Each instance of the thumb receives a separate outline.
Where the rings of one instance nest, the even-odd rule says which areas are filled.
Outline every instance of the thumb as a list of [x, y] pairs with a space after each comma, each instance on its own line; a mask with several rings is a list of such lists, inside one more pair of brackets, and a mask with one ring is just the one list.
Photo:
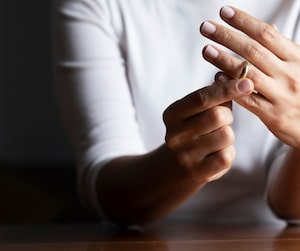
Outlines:
[[236, 88], [239, 93], [243, 95], [247, 95], [252, 93], [254, 90], [254, 86], [253, 82], [249, 79], [245, 78], [241, 79], [237, 79], [239, 80], [236, 82]]
[[216, 84], [220, 86], [223, 86], [223, 88], [228, 88], [232, 90], [231, 95], [238, 96], [248, 95], [252, 93], [254, 90], [254, 85], [252, 81], [252, 80], [246, 78], [234, 79], [231, 78], [225, 74], [221, 72], [219, 72], [215, 77], [215, 83], [213, 84]]
[[[244, 78], [242, 79], [230, 79], [228, 78], [225, 82], [223, 77], [223, 81], [221, 81], [223, 85], [227, 86], [227, 88], [232, 88], [233, 91], [231, 92], [235, 97], [232, 98], [234, 99], [238, 97], [250, 95], [254, 90], [254, 86], [253, 82], [249, 79]], [[230, 109], [232, 108], [232, 104], [231, 101], [226, 101], [228, 102], [224, 102], [222, 105], [229, 107]], [[215, 84], [218, 84], [219, 82], [220, 81], [216, 81]]]

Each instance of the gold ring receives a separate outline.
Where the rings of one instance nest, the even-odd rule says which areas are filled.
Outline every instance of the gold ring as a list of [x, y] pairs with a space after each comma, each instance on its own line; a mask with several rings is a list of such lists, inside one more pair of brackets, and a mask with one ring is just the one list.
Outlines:
[[241, 73], [239, 77], [239, 79], [245, 78], [247, 75], [249, 67], [249, 65], [248, 61], [243, 61], [242, 65], [242, 69]]

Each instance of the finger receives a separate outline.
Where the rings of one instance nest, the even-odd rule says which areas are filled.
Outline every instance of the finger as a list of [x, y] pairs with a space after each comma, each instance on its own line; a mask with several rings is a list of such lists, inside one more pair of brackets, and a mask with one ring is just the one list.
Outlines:
[[[239, 77], [241, 72], [241, 60], [221, 50], [215, 46], [213, 45], [206, 45], [203, 49], [202, 53], [205, 60], [206, 60], [217, 67], [218, 68], [223, 72], [225, 72], [227, 76], [231, 77], [227, 79], [225, 75], [220, 75], [219, 77], [225, 77], [224, 81], [221, 82], [227, 82], [231, 79], [234, 79]], [[219, 78], [217, 79], [219, 82]]]
[[167, 138], [170, 146], [172, 140], [171, 139], [176, 137], [173, 145], [177, 143], [182, 142], [194, 140], [199, 140], [200, 136], [208, 134], [226, 125], [230, 125], [233, 121], [233, 117], [231, 109], [227, 106], [231, 106], [226, 103], [224, 105], [220, 105], [207, 110], [200, 114], [192, 117], [191, 118], [176, 126], [172, 130], [168, 132]]
[[210, 109], [205, 111], [199, 115], [198, 116], [194, 116], [189, 119], [184, 121], [184, 126], [183, 130], [188, 138], [199, 138], [199, 136], [211, 133], [212, 132], [223, 126], [232, 124], [233, 120], [233, 117], [231, 109], [227, 106], [231, 106], [231, 102], [226, 102], [226, 103], [214, 107]]
[[224, 6], [220, 11], [220, 15], [225, 22], [237, 29], [240, 30], [261, 44], [277, 56], [283, 60], [294, 59], [296, 55], [295, 50], [299, 50], [299, 46], [294, 43], [290, 40], [281, 34], [279, 30], [274, 25], [266, 23], [236, 8], [229, 6]]
[[268, 124], [268, 120], [271, 118], [270, 113], [274, 112], [274, 107], [272, 103], [259, 93], [254, 93], [254, 91], [251, 95], [235, 99], [236, 102], [257, 116], [266, 124]]
[[[214, 65], [220, 69], [225, 73], [232, 78], [237, 78], [240, 76], [242, 69], [242, 61], [239, 59], [223, 51], [218, 48], [211, 45], [209, 45], [203, 48], [203, 56], [206, 60]], [[258, 92], [266, 97], [267, 99], [272, 100], [276, 99], [278, 92], [277, 88], [274, 88], [273, 79], [262, 72], [254, 66], [250, 64], [248, 72], [246, 77], [252, 80], [254, 84], [254, 89]], [[218, 81], [220, 82], [223, 80], [219, 77]], [[229, 80], [224, 79], [224, 82], [227, 82]], [[211, 50], [216, 51], [211, 53]]]
[[206, 110], [218, 105], [225, 103], [243, 95], [248, 95], [254, 90], [254, 86], [251, 80], [246, 80], [246, 81], [235, 79], [226, 83], [222, 83], [218, 85], [213, 85], [205, 87], [194, 92], [177, 101], [168, 107], [165, 111], [163, 117], [165, 123], [176, 123], [194, 116]]
[[[275, 70], [275, 72], [280, 70], [282, 67], [282, 61], [266, 48], [256, 41], [240, 33], [223, 26], [211, 21], [207, 21], [202, 24], [200, 28], [201, 34], [222, 45], [233, 51], [247, 60], [258, 68], [267, 75], [271, 77]], [[269, 67], [270, 65], [275, 67]]]
[[198, 182], [202, 182], [206, 183], [217, 179], [224, 175], [226, 173], [227, 173], [230, 168], [235, 157], [236, 153], [235, 149], [233, 145], [230, 145], [230, 146], [205, 157], [202, 161], [201, 166], [201, 168], [196, 168], [193, 173], [192, 175], [194, 180]]
[[180, 163], [187, 168], [191, 169], [198, 165], [198, 163], [208, 156], [228, 147], [233, 144], [234, 140], [234, 134], [232, 128], [229, 126], [224, 126], [206, 135], [201, 136], [194, 140], [190, 140], [182, 143], [176, 146], [167, 144], [172, 149], [177, 153], [177, 157]]
[[[265, 116], [265, 111], [269, 111], [271, 110], [273, 105], [272, 104], [267, 98], [259, 93], [255, 92], [253, 92], [249, 95], [242, 96], [234, 100], [236, 101], [236, 102], [244, 107], [261, 118], [263, 121]], [[215, 78], [215, 82], [216, 84], [228, 81], [230, 80], [230, 77], [225, 74], [226, 73], [220, 72], [216, 74]]]
[[[268, 116], [268, 114], [266, 114], [266, 111], [272, 111], [273, 105], [273, 103], [269, 101], [266, 97], [257, 92], [253, 92], [249, 95], [242, 96], [240, 97], [235, 99], [236, 102], [250, 111], [256, 115], [261, 118], [262, 121], [267, 122]], [[215, 83], [217, 84], [225, 81], [229, 81], [230, 77], [225, 74], [226, 73], [220, 72], [216, 74], [215, 79]]]

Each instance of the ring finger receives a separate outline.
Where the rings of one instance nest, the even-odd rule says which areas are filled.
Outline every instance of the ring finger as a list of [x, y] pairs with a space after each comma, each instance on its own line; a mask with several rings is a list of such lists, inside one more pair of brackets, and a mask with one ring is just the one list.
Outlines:
[[[240, 76], [242, 69], [242, 61], [239, 59], [212, 45], [206, 45], [203, 50], [203, 55], [206, 60], [214, 65], [223, 71], [228, 75], [233, 78], [237, 78]], [[255, 90], [268, 99], [271, 100], [276, 96], [276, 88], [271, 88], [275, 86], [271, 83], [273, 83], [273, 79], [258, 69], [254, 65], [250, 64], [248, 72], [246, 77], [252, 80], [255, 86]]]

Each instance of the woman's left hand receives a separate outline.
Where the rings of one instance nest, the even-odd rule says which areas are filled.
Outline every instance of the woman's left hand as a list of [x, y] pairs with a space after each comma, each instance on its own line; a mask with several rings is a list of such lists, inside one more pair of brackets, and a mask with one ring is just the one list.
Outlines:
[[[230, 29], [215, 22], [209, 21], [204, 22], [200, 28], [201, 34], [214, 41], [226, 47], [242, 57], [250, 63], [249, 70], [246, 77], [252, 80], [256, 91], [250, 95], [241, 97], [234, 100], [258, 116], [273, 133], [282, 141], [296, 149], [300, 150], [300, 46], [282, 35], [275, 26], [263, 22], [236, 8], [226, 6], [222, 8], [220, 13], [223, 20], [237, 30]], [[242, 60], [212, 45], [209, 45], [204, 48], [203, 53], [205, 59], [219, 68], [228, 76], [232, 78], [238, 78], [241, 72]]]

